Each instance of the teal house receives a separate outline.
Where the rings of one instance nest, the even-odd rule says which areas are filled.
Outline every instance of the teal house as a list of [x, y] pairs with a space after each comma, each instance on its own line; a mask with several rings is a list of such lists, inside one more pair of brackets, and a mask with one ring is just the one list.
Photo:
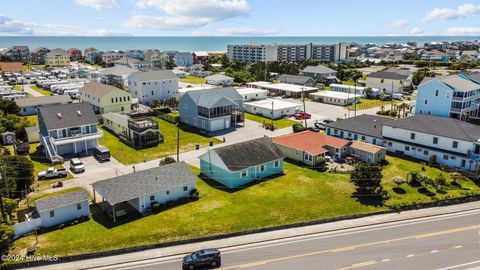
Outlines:
[[199, 157], [201, 174], [210, 178], [230, 188], [234, 188], [242, 186], [256, 180], [283, 173], [283, 161], [285, 156], [269, 138], [263, 138], [257, 139], [217, 148], [210, 149], [204, 154]]

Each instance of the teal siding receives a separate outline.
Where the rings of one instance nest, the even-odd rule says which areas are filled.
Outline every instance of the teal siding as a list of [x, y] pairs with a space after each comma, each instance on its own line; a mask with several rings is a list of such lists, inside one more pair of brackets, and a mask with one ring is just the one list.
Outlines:
[[283, 172], [283, 159], [280, 159], [278, 168], [274, 166], [274, 161], [266, 163], [266, 167], [264, 172], [260, 172], [260, 165], [254, 166], [247, 169], [247, 176], [242, 178], [240, 171], [233, 172], [224, 170], [218, 167], [203, 160], [200, 160], [200, 169], [202, 174], [205, 175], [230, 188], [234, 188], [250, 183], [256, 179], [260, 179], [268, 177], [272, 175], [279, 174]]

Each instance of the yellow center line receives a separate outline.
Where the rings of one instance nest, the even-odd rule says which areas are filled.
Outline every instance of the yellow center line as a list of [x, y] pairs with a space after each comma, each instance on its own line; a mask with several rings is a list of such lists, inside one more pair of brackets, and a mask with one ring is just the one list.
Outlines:
[[352, 265], [347, 267], [335, 269], [338, 270], [345, 270], [357, 268], [371, 265], [376, 264], [378, 263], [375, 261], [367, 261], [365, 262], [364, 262], [353, 264]]
[[[355, 245], [319, 251], [283, 257], [281, 257], [242, 264], [221, 268], [221, 269], [225, 270], [239, 268], [246, 268], [253, 267], [266, 264], [268, 263], [286, 260], [295, 259], [303, 257], [317, 255], [327, 253], [341, 252], [354, 250], [358, 248], [390, 243], [399, 241], [415, 239], [419, 239], [433, 237], [448, 234], [480, 229], [480, 225], [473, 225], [470, 226], [428, 233], [398, 238]], [[359, 267], [363, 266], [356, 264], [351, 266]], [[368, 263], [376, 262], [374, 261], [369, 261]], [[341, 268], [344, 269], [352, 269], [350, 268]]]

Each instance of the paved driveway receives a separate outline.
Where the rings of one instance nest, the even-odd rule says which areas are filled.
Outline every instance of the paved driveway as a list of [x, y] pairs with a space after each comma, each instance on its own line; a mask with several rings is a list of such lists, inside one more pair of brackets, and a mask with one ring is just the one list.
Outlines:
[[24, 90], [29, 94], [34, 97], [39, 97], [44, 96], [43, 94], [32, 89], [31, 88], [32, 85], [27, 84], [25, 85], [24, 86]]

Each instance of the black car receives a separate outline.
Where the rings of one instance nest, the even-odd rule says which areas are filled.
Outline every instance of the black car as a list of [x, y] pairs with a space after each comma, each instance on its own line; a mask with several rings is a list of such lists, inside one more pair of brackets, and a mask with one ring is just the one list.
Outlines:
[[184, 257], [182, 264], [182, 268], [190, 270], [201, 268], [216, 268], [221, 266], [221, 254], [219, 250], [213, 248], [211, 249], [202, 249]]

